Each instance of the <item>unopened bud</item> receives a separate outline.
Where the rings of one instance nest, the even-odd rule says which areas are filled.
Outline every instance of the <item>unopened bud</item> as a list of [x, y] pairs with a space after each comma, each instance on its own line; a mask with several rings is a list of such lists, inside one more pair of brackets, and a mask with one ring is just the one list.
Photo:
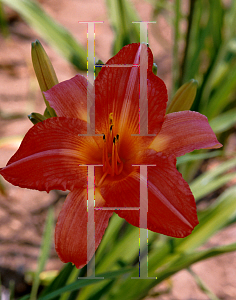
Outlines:
[[198, 84], [198, 82], [196, 80], [192, 79], [190, 81], [184, 84], [178, 89], [169, 106], [167, 109], [166, 114], [167, 114], [180, 111], [189, 110], [191, 107], [195, 98], [197, 90]]
[[95, 64], [95, 77], [97, 77], [102, 68], [102, 64], [103, 65], [105, 64], [100, 60], [98, 60]]
[[43, 121], [47, 119], [48, 118], [38, 113], [30, 113], [32, 114], [28, 115], [29, 120], [34, 124], [38, 124], [36, 123]]
[[153, 75], [157, 75], [157, 70], [158, 68], [156, 63], [153, 63], [152, 70], [152, 72], [155, 74]]
[[[31, 52], [33, 65], [37, 79], [38, 80], [41, 91], [44, 92], [48, 90], [58, 83], [58, 80], [53, 67], [49, 58], [41, 44], [37, 39], [36, 41], [32, 43], [32, 47]], [[56, 114], [53, 108], [51, 108], [48, 102], [43, 95], [45, 103], [47, 107], [47, 109], [51, 117], [55, 117], [57, 115]]]

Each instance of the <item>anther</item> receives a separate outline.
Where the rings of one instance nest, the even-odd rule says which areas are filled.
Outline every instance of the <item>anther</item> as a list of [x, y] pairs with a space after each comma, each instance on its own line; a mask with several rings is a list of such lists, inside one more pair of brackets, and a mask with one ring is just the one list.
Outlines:
[[109, 123], [112, 124], [113, 124], [113, 113], [110, 113], [109, 116]]
[[112, 169], [111, 176], [114, 176], [115, 168], [116, 161], [115, 160], [115, 136], [113, 140], [112, 151], [112, 160], [111, 167]]
[[106, 143], [105, 134], [103, 134], [103, 140], [104, 144], [103, 149], [103, 156], [102, 160], [103, 166], [103, 171], [105, 171], [106, 167]]
[[113, 119], [113, 113], [109, 113], [109, 129], [106, 135], [103, 132], [103, 155], [102, 159], [103, 163], [103, 171], [104, 173], [100, 180], [98, 184], [99, 187], [109, 173], [111, 176], [118, 175], [122, 172], [123, 168], [123, 163], [120, 158], [118, 154], [120, 144], [119, 141], [119, 134], [115, 134], [113, 126], [114, 126]]

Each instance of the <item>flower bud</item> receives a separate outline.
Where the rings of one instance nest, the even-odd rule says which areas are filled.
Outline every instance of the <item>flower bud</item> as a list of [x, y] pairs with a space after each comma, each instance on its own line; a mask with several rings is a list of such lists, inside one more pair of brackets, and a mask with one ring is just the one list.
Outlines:
[[96, 68], [95, 66], [95, 77], [97, 77], [102, 68], [102, 66], [100, 66], [105, 64], [100, 60], [98, 60], [95, 64]]
[[184, 84], [178, 89], [171, 102], [168, 108], [167, 109], [166, 114], [167, 114], [180, 111], [189, 110], [191, 107], [195, 98], [197, 90], [198, 83], [196, 80], [192, 79], [190, 81]]
[[152, 72], [155, 74], [153, 75], [157, 75], [157, 70], [158, 68], [156, 63], [153, 63], [152, 70]]
[[[46, 91], [53, 87], [54, 85], [58, 84], [58, 80], [53, 67], [49, 58], [41, 44], [37, 39], [36, 41], [32, 43], [32, 47], [31, 52], [33, 65], [37, 79], [39, 83], [40, 88], [42, 92]], [[47, 107], [47, 109], [51, 117], [55, 117], [57, 115], [56, 114], [53, 108], [51, 108], [48, 102], [43, 95], [45, 103]]]
[[7, 195], [5, 186], [4, 185], [2, 181], [1, 180], [0, 178], [0, 194], [3, 194], [1, 195], [6, 196]]
[[31, 113], [32, 114], [28, 115], [29, 120], [34, 124], [38, 124], [36, 123], [43, 121], [47, 119], [48, 118], [38, 113], [33, 113], [35, 112]]

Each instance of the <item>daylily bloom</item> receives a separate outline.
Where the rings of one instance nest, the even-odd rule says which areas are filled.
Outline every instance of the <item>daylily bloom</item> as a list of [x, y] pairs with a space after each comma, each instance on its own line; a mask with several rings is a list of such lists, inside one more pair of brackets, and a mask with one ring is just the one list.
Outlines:
[[[133, 136], [139, 133], [139, 67], [102, 67], [95, 81], [95, 127], [97, 136], [83, 136], [78, 134], [87, 134], [87, 79], [79, 74], [72, 79], [60, 83], [44, 93], [47, 100], [56, 113], [58, 117], [47, 119], [33, 126], [25, 136], [19, 149], [4, 168], [0, 170], [1, 175], [12, 184], [25, 188], [35, 189], [48, 192], [53, 189], [66, 190], [70, 191], [59, 215], [55, 231], [55, 240], [56, 250], [62, 262], [73, 262], [79, 269], [87, 263], [87, 167], [80, 165], [104, 165], [95, 169], [95, 207], [140, 207], [139, 192], [140, 180], [139, 167], [134, 165], [156, 165], [148, 168], [148, 209], [147, 226], [149, 230], [175, 237], [184, 237], [190, 234], [198, 222], [195, 201], [190, 189], [176, 168], [176, 157], [180, 156], [195, 149], [206, 148], [218, 148], [222, 146], [217, 140], [215, 135], [210, 127], [206, 117], [196, 112], [188, 111], [177, 112], [165, 115], [167, 99], [167, 92], [164, 82], [152, 73], [153, 55], [148, 47], [148, 62], [147, 79], [148, 89], [148, 125], [149, 133], [156, 136]], [[125, 47], [116, 55], [105, 64], [138, 64], [140, 44], [132, 44]], [[113, 211], [95, 210], [95, 247], [98, 247]], [[115, 210], [117, 214], [133, 225], [139, 227], [139, 211]]]

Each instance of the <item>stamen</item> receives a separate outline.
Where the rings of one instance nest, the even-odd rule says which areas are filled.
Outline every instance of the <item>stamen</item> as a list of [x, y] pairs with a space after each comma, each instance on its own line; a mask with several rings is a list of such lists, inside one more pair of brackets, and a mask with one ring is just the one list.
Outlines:
[[102, 183], [107, 175], [108, 175], [108, 171], [104, 173], [96, 187], [99, 187]]
[[120, 160], [119, 156], [117, 152], [117, 161], [120, 163], [122, 163], [121, 158]]
[[106, 152], [105, 156], [106, 160], [106, 166], [108, 169], [109, 174], [111, 171], [112, 171], [109, 160], [108, 156], [107, 145], [106, 146], [106, 150], [105, 148]]
[[113, 124], [113, 113], [110, 113], [109, 116], [109, 124]]
[[118, 172], [117, 159], [118, 154], [117, 153], [117, 143], [115, 143], [115, 152], [114, 150], [115, 154], [114, 152], [115, 160], [115, 173], [117, 176]]
[[99, 182], [97, 186], [100, 186], [108, 174], [109, 174], [113, 177], [114, 175], [118, 175], [122, 172], [123, 168], [123, 163], [120, 158], [118, 154], [119, 146], [120, 146], [119, 139], [119, 134], [114, 135], [113, 124], [113, 113], [109, 113], [109, 129], [106, 135], [104, 133], [103, 136], [103, 155], [102, 159], [103, 165], [103, 171], [104, 173]]
[[109, 137], [111, 136], [111, 142], [109, 139], [109, 143], [112, 142], [114, 136], [113, 135], [113, 125], [114, 127], [113, 118], [113, 113], [110, 113], [109, 116], [109, 126], [110, 124], [109, 131], [110, 134]]
[[112, 150], [112, 174], [110, 175], [114, 176], [115, 166], [115, 165], [117, 162], [115, 160], [115, 142], [116, 138], [114, 137], [113, 141]]
[[117, 175], [118, 175], [122, 172], [123, 168], [123, 162], [121, 161]]
[[111, 138], [114, 143], [113, 139], [114, 141], [114, 136], [113, 127], [113, 123], [110, 128]]
[[103, 166], [103, 172], [105, 172], [106, 167], [105, 162], [106, 164], [106, 144], [105, 133], [103, 136], [104, 145], [103, 143], [103, 156], [102, 160]]

